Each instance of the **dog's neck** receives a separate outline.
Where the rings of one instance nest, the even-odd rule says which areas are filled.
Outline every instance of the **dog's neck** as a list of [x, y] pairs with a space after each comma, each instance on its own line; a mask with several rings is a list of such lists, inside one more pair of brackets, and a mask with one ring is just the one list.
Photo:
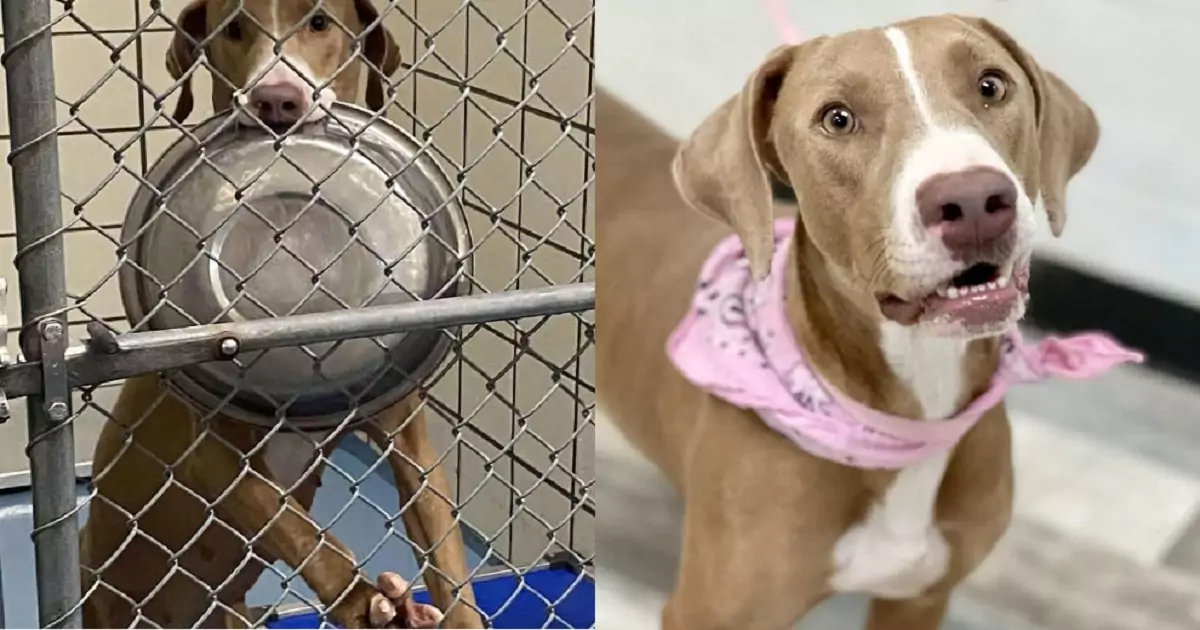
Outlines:
[[824, 257], [805, 236], [802, 229], [797, 229], [790, 254], [785, 303], [796, 338], [814, 369], [830, 384], [857, 401], [884, 412], [910, 418], [939, 419], [951, 416], [988, 387], [999, 360], [998, 345], [994, 339], [967, 342], [930, 336], [912, 328], [878, 320], [868, 314], [867, 305], [858, 303], [843, 291]]

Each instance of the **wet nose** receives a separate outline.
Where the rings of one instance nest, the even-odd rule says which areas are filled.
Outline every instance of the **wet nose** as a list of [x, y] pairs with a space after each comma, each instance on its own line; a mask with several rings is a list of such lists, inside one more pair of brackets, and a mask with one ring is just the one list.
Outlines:
[[952, 252], [966, 254], [987, 247], [1008, 234], [1014, 222], [1017, 190], [1010, 178], [1000, 171], [990, 168], [977, 168], [956, 172], [938, 174], [927, 179], [919, 187], [916, 194], [919, 213], [925, 227], [938, 235]]
[[294, 86], [285, 84], [257, 86], [250, 93], [249, 104], [252, 112], [264, 122], [270, 124], [293, 124], [305, 114], [305, 104], [301, 90]]

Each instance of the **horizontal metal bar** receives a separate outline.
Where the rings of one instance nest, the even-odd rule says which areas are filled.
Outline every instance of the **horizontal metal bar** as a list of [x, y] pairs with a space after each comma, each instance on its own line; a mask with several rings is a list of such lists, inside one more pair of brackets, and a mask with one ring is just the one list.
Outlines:
[[[595, 303], [594, 283], [579, 283], [545, 288], [430, 300], [421, 302], [199, 326], [159, 331], [125, 333], [116, 337], [116, 349], [109, 354], [76, 346], [68, 350], [66, 361], [71, 386], [94, 385], [118, 379], [229, 358], [220, 349], [232, 339], [238, 352], [243, 352], [470, 324], [591, 310]], [[39, 362], [22, 362], [0, 369], [0, 388], [11, 399], [41, 392], [41, 371]]]

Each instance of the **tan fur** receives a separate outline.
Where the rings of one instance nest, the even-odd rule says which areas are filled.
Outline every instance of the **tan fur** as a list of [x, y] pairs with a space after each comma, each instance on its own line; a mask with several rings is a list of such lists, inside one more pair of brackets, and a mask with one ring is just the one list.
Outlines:
[[[102, 427], [93, 462], [96, 496], [81, 536], [85, 627], [128, 627], [139, 615], [162, 627], [239, 627], [262, 620], [246, 619], [245, 596], [267, 565], [278, 559], [299, 571], [324, 605], [333, 606], [331, 617], [346, 628], [378, 624], [370, 609], [389, 600], [398, 608], [402, 603], [386, 591], [393, 575], [385, 573], [377, 584], [360, 575], [348, 548], [329, 533], [322, 534], [308, 515], [319, 482], [321, 466], [302, 479], [284, 502], [263, 457], [264, 430], [220, 416], [205, 420], [167, 392], [153, 375], [126, 380], [110, 420]], [[396, 480], [400, 507], [421, 493], [403, 514], [404, 527], [420, 554], [430, 554], [424, 577], [436, 606], [446, 612], [444, 627], [483, 628], [475, 608], [462, 539], [451, 505], [443, 498], [452, 496], [437, 454], [428, 439], [426, 417], [415, 394], [370, 421], [363, 430], [386, 456]], [[319, 72], [341, 65], [351, 53], [347, 36], [325, 33], [302, 33], [287, 49]], [[176, 21], [197, 41], [237, 3], [200, 0], [186, 8]], [[298, 21], [312, 6], [307, 0], [245, 0], [246, 12], [268, 21], [275, 3], [280, 19]], [[222, 75], [245, 81], [247, 58], [219, 39], [210, 44], [210, 60]], [[325, 9], [351, 27], [360, 29], [376, 15], [368, 1], [324, 0]], [[372, 63], [389, 74], [400, 62], [389, 34], [379, 25], [367, 39]], [[177, 78], [191, 65], [191, 50], [178, 35], [166, 61]], [[351, 101], [357, 93], [358, 64], [353, 64], [337, 78], [341, 98]], [[231, 89], [216, 89], [212, 98], [216, 111], [228, 107]], [[178, 112], [183, 118], [191, 109], [191, 93], [185, 85]], [[254, 472], [239, 476], [247, 453]], [[337, 444], [337, 436], [328, 441], [324, 456]], [[247, 38], [245, 45], [262, 46], [261, 40]], [[175, 565], [169, 556], [181, 552]]]
[[[365, 103], [374, 111], [384, 107], [383, 81], [397, 70], [401, 61], [399, 50], [391, 34], [385, 29], [371, 0], [325, 0], [321, 7], [335, 23], [324, 32], [315, 32], [302, 26], [316, 4], [311, 0], [195, 0], [176, 17], [176, 33], [167, 54], [166, 65], [173, 79], [184, 79], [173, 117], [180, 122], [187, 118], [193, 107], [191, 77], [184, 75], [198, 58], [199, 44], [208, 42], [204, 49], [214, 71], [212, 92], [214, 111], [221, 111], [231, 107], [234, 91], [249, 86], [255, 78], [248, 60], [265, 53], [273, 54], [276, 41], [266, 32], [277, 27], [282, 34], [295, 30], [282, 44], [278, 54], [301, 57], [317, 75], [330, 78], [329, 87], [347, 100], [358, 92], [362, 63], [347, 63], [353, 54], [353, 38], [361, 37], [369, 76]], [[236, 20], [244, 35], [241, 41], [234, 41], [215, 31]], [[244, 3], [242, 13], [235, 16], [239, 1]]]
[[[881, 316], [876, 294], [909, 290], [911, 282], [880, 265], [888, 251], [879, 235], [890, 219], [888, 196], [915, 115], [880, 29], [817, 39], [772, 53], [741, 92], [714, 113], [682, 146], [614, 97], [598, 92], [597, 237], [603, 249], [597, 268], [597, 390], [602, 410], [681, 492], [686, 504], [682, 557], [676, 587], [663, 613], [664, 629], [787, 629], [828, 594], [834, 544], [890, 486], [897, 473], [853, 469], [810, 456], [767, 427], [753, 412], [737, 409], [691, 386], [670, 364], [664, 350], [668, 335], [687, 310], [701, 264], [715, 242], [732, 231], [740, 235], [756, 270], [764, 269], [771, 254], [771, 212], [765, 212], [767, 172], [793, 185], [800, 207], [773, 209], [799, 216], [787, 282], [789, 315], [799, 341], [821, 375], [846, 394], [877, 409], [909, 417], [922, 417], [916, 397], [885, 361], [880, 345]], [[903, 23], [939, 113], [984, 134], [1020, 177], [1031, 197], [1044, 196], [1054, 224], [1061, 228], [1066, 180], [1086, 163], [1099, 133], [1090, 110], [1061, 81], [1041, 69], [1001, 30], [981, 20], [944, 16]], [[935, 520], [951, 551], [950, 569], [918, 599], [873, 602], [870, 630], [932, 630], [940, 625], [951, 589], [985, 557], [1009, 523], [1012, 487], [1009, 424], [1002, 404], [982, 418], [954, 450], [936, 498]], [[960, 406], [986, 388], [998, 362], [995, 338], [970, 342], [962, 369], [966, 387]], [[819, 111], [828, 101], [849, 101], [867, 126], [859, 137], [835, 143], [818, 131]], [[987, 111], [971, 105], [977, 72], [995, 65], [1013, 77], [1017, 91], [1005, 107]]]

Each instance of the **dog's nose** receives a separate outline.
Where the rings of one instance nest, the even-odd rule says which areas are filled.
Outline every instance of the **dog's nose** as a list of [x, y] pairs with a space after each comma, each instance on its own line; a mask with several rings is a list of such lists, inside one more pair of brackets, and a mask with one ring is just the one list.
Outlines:
[[286, 84], [256, 86], [250, 93], [249, 103], [251, 111], [264, 122], [270, 124], [288, 124], [295, 123], [306, 113], [306, 109], [302, 91], [297, 87]]
[[917, 188], [916, 199], [921, 219], [927, 228], [939, 235], [949, 249], [957, 253], [972, 252], [991, 244], [1008, 234], [1014, 222], [1017, 190], [1010, 178], [1000, 171], [990, 168], [978, 168], [956, 172], [938, 174], [927, 179]]

